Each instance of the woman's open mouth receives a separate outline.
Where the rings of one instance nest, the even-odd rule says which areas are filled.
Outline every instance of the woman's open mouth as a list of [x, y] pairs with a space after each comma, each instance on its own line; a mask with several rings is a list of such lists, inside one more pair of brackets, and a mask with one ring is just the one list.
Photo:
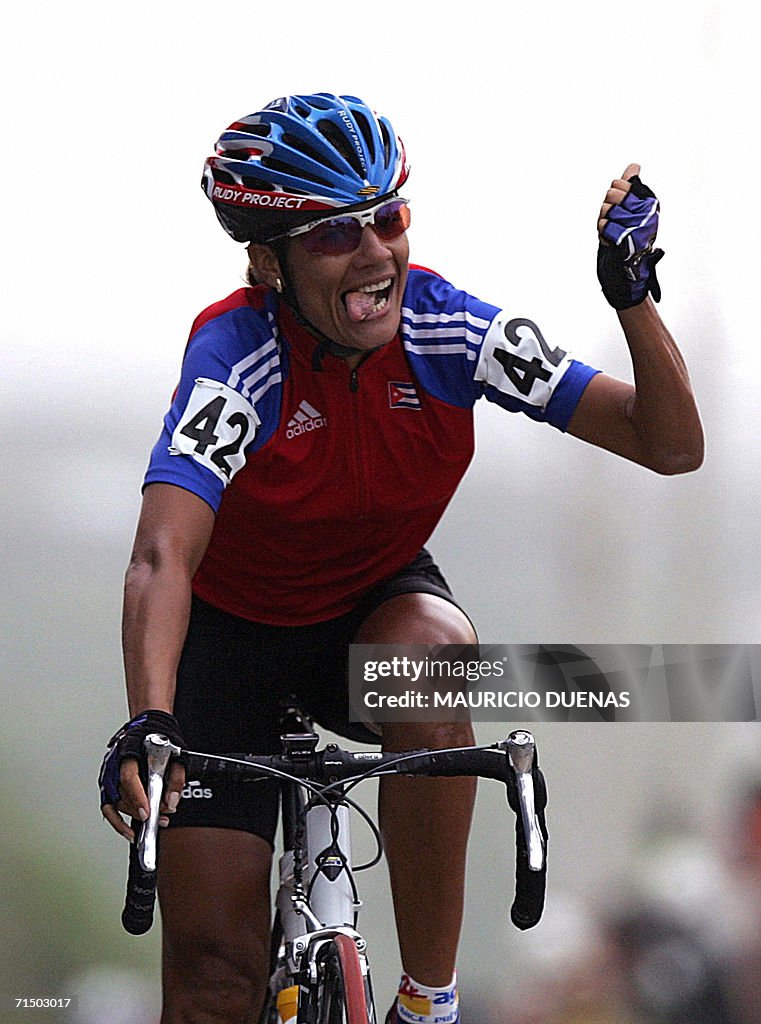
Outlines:
[[365, 285], [356, 290], [351, 290], [343, 293], [342, 298], [350, 320], [354, 322], [363, 322], [380, 314], [384, 311], [388, 303], [393, 286], [393, 278], [390, 277], [382, 281], [376, 283]]

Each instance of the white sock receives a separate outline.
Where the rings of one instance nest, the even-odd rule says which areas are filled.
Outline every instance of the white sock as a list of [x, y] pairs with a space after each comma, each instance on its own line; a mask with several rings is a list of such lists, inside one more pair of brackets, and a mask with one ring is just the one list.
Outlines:
[[402, 974], [397, 1002], [397, 1013], [400, 1024], [455, 1024], [459, 1021], [457, 979], [456, 970], [449, 986], [433, 987], [422, 985], [415, 981], [408, 974]]

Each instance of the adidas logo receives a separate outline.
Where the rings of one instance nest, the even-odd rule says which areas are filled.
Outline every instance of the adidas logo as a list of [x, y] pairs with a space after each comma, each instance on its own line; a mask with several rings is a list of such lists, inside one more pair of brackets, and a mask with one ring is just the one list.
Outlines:
[[292, 419], [287, 423], [286, 436], [289, 439], [299, 436], [307, 432], [315, 430], [327, 425], [327, 418], [320, 413], [305, 400], [302, 400], [297, 410]]
[[200, 782], [196, 781], [190, 781], [182, 791], [181, 795], [183, 799], [194, 798], [203, 798], [207, 799], [212, 798], [213, 794], [211, 789], [206, 787], [202, 787]]

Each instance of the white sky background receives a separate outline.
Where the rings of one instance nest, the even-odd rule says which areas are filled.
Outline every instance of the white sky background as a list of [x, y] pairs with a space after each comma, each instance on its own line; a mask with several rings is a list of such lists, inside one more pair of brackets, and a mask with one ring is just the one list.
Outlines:
[[[344, 3], [139, 2], [124, 3], [25, 3], [4, 14], [0, 45], [2, 216], [0, 329], [7, 607], [3, 651], [12, 653], [8, 750], [23, 747], [24, 721], [55, 751], [62, 720], [76, 723], [77, 748], [67, 754], [76, 776], [70, 807], [92, 814], [92, 756], [123, 716], [118, 649], [119, 588], [134, 526], [144, 465], [175, 381], [189, 325], [200, 309], [240, 286], [245, 253], [222, 232], [199, 186], [203, 160], [226, 125], [284, 92], [334, 91], [357, 94], [388, 115], [403, 135], [411, 161], [412, 256], [479, 296], [537, 320], [547, 338], [614, 374], [630, 377], [625, 344], [595, 277], [596, 218], [607, 184], [633, 160], [662, 200], [662, 313], [685, 353], [704, 415], [708, 448], [706, 466], [690, 477], [667, 481], [492, 407], [479, 410], [479, 455], [437, 536], [434, 550], [488, 642], [729, 643], [758, 641], [760, 369], [756, 307], [756, 192], [759, 83], [757, 41], [741, 2], [511, 3], [477, 0], [458, 6], [411, 2], [401, 7]], [[48, 836], [59, 836], [44, 779], [28, 795]], [[622, 818], [638, 813], [639, 788], [623, 783], [615, 801]], [[100, 864], [119, 874], [110, 837], [101, 837]], [[48, 717], [39, 721], [39, 686], [49, 678]], [[701, 801], [709, 801], [711, 779], [702, 778]], [[81, 564], [82, 551], [103, 560]]]

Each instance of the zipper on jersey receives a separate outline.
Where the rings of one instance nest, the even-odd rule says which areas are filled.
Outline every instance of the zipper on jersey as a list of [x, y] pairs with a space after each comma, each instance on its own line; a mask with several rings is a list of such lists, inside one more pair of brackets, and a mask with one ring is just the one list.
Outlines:
[[352, 446], [356, 485], [357, 507], [357, 515], [359, 519], [365, 519], [369, 511], [369, 489], [366, 462], [364, 458], [363, 431], [363, 418], [358, 395], [359, 385], [359, 370], [361, 363], [350, 370], [349, 387], [352, 397], [350, 401], [352, 420], [352, 432], [355, 442]]

